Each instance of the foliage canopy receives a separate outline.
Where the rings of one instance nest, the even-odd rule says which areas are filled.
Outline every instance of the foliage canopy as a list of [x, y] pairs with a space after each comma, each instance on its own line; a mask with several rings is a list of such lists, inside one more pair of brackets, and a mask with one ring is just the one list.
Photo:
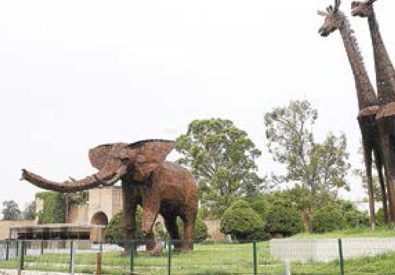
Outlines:
[[61, 193], [53, 192], [42, 192], [36, 194], [36, 198], [37, 197], [43, 200], [43, 208], [38, 214], [38, 224], [55, 223], [65, 223], [65, 203], [63, 195]]
[[246, 132], [236, 127], [232, 121], [220, 119], [210, 119], [206, 120], [195, 120], [190, 123], [186, 134], [181, 135], [176, 141], [176, 150], [183, 155], [177, 162], [189, 168], [198, 182], [201, 202], [210, 210], [211, 214], [219, 217], [232, 202], [237, 199], [243, 197], [255, 196], [260, 189], [263, 181], [257, 174], [257, 167], [255, 161], [261, 154], [249, 137]]
[[264, 223], [258, 214], [250, 207], [246, 201], [242, 200], [237, 200], [226, 210], [221, 219], [220, 226], [220, 231], [225, 234], [230, 234], [234, 238], [238, 240], [248, 240], [250, 235], [257, 232], [262, 232], [264, 227]]
[[8, 201], [3, 201], [3, 207], [4, 207], [2, 211], [3, 216], [3, 220], [16, 220], [20, 219], [21, 215], [21, 212], [17, 203], [13, 200], [6, 200]]

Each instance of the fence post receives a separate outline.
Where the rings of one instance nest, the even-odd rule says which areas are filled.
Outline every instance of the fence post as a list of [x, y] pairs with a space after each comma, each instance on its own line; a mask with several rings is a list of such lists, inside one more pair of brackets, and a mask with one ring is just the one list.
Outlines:
[[[25, 242], [23, 241], [20, 242], [21, 246], [20, 251], [20, 255], [18, 271], [18, 275], [21, 275], [22, 273], [23, 268], [24, 270], [24, 258], [25, 254], [24, 252], [25, 246]], [[17, 246], [19, 246], [18, 243]]]
[[253, 274], [256, 275], [258, 274], [257, 267], [257, 251], [256, 242], [254, 239], [253, 244]]
[[10, 240], [7, 239], [6, 242], [6, 259], [4, 260], [8, 261], [9, 259], [10, 245]]
[[40, 254], [43, 255], [44, 253], [44, 240], [41, 241]]
[[97, 252], [96, 263], [96, 275], [101, 275], [102, 258], [102, 252]]
[[168, 253], [167, 257], [168, 255], [167, 260], [167, 272], [168, 270], [167, 274], [170, 275], [171, 275], [171, 255], [172, 257], [171, 253], [172, 255], [171, 245], [171, 241], [169, 238], [168, 243]]
[[70, 242], [70, 255], [69, 272], [70, 274], [74, 274], [74, 265], [75, 255], [74, 242], [72, 239]]
[[16, 240], [16, 257], [20, 256], [19, 255], [19, 242], [20, 241]]
[[130, 241], [129, 246], [129, 252], [130, 264], [129, 262], [130, 266], [130, 273], [133, 274], [134, 270], [134, 249], [135, 251], [134, 245], [134, 241], [132, 241], [134, 240]]
[[344, 271], [344, 263], [343, 252], [342, 241], [339, 237], [338, 241], [339, 255], [340, 274], [340, 275], [344, 275], [345, 274]]
[[285, 275], [291, 275], [292, 273], [291, 268], [292, 270], [291, 266], [291, 262], [290, 259], [286, 259], [285, 262]]

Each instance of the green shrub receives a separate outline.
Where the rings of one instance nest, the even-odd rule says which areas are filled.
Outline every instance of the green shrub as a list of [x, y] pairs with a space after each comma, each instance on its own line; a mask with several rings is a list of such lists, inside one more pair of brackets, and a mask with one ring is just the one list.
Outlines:
[[[195, 223], [195, 227], [193, 235], [193, 240], [196, 242], [201, 242], [205, 240], [209, 237], [208, 233], [208, 229], [207, 226], [199, 216], [196, 219]], [[183, 239], [184, 228], [182, 220], [179, 217], [177, 220], [177, 223], [179, 231], [180, 238]]]
[[363, 212], [358, 210], [351, 201], [340, 201], [340, 204], [336, 205], [338, 206], [345, 219], [346, 225], [346, 227], [353, 228], [368, 227], [369, 225], [369, 216], [367, 212]]
[[377, 226], [381, 226], [384, 225], [384, 213], [383, 208], [379, 208], [376, 213], [376, 224]]
[[[124, 244], [124, 240], [122, 222], [122, 211], [114, 215], [106, 227], [105, 232], [105, 238], [106, 242], [116, 244], [123, 246]], [[141, 230], [142, 211], [140, 207], [137, 208], [136, 223], [136, 240], [143, 240], [143, 236]]]
[[347, 222], [342, 212], [336, 207], [332, 205], [330, 205], [316, 210], [312, 218], [312, 231], [315, 233], [319, 233], [330, 232], [335, 230], [339, 230], [345, 228], [347, 224]]
[[65, 223], [65, 203], [63, 194], [55, 192], [41, 192], [36, 194], [36, 197], [41, 199], [43, 202], [43, 208], [38, 214], [38, 224], [57, 223]]
[[237, 200], [225, 211], [221, 219], [220, 226], [220, 231], [225, 234], [230, 234], [234, 239], [241, 240], [247, 240], [251, 237], [253, 233], [261, 232], [264, 227], [264, 223], [258, 214], [250, 207], [246, 201], [242, 200]]
[[384, 213], [383, 208], [379, 208], [376, 213], [376, 226], [391, 229], [389, 228], [394, 228], [391, 225], [391, 223], [385, 224], [384, 219]]
[[267, 220], [266, 219], [266, 217], [270, 209], [270, 205], [268, 201], [262, 196], [258, 196], [254, 198], [252, 198], [249, 200], [249, 204], [252, 209], [256, 211], [263, 221]]
[[265, 222], [266, 222], [265, 231], [271, 234], [271, 235], [275, 235], [290, 236], [303, 231], [304, 226], [299, 212], [295, 209], [287, 205], [280, 203], [274, 203], [268, 213]]

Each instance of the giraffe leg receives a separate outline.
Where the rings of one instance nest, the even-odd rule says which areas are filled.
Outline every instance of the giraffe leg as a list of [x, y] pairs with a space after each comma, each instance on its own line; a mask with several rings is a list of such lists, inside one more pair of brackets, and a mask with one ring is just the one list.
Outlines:
[[364, 157], [366, 171], [367, 179], [367, 184], [369, 203], [370, 225], [372, 230], [376, 229], [375, 228], [376, 222], [375, 214], [374, 197], [374, 192], [372, 176], [372, 147], [371, 142], [367, 139], [369, 138], [364, 138], [365, 134], [363, 137], [363, 141]]
[[383, 173], [383, 166], [382, 157], [379, 152], [376, 150], [374, 151], [375, 159], [375, 163], [379, 179], [380, 190], [381, 190], [382, 204], [384, 220], [385, 225], [386, 223], [387, 225], [389, 221], [388, 204], [387, 192]]

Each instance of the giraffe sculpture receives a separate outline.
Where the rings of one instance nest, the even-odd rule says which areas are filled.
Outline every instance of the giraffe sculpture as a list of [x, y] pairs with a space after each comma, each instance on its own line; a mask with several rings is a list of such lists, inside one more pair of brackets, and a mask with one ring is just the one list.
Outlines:
[[340, 32], [353, 73], [354, 77], [359, 109], [358, 120], [362, 136], [365, 164], [368, 182], [369, 207], [370, 217], [370, 223], [373, 230], [375, 227], [375, 215], [374, 198], [372, 176], [372, 154], [374, 154], [376, 167], [379, 175], [381, 188], [383, 195], [383, 205], [386, 212], [386, 191], [383, 174], [382, 154], [380, 148], [380, 138], [377, 130], [375, 117], [378, 109], [378, 101], [375, 92], [365, 68], [361, 54], [356, 40], [347, 18], [343, 12], [339, 10], [340, 0], [335, 0], [334, 7], [330, 6], [324, 11], [318, 11], [318, 14], [325, 17], [325, 22], [319, 30], [320, 35], [325, 37], [337, 30]]
[[377, 124], [381, 137], [381, 146], [383, 154], [387, 181], [387, 185], [389, 198], [391, 222], [395, 224], [395, 191], [394, 187], [395, 169], [395, 71], [383, 41], [373, 7], [373, 3], [377, 0], [370, 0], [366, 1], [356, 1], [351, 3], [352, 15], [367, 18], [369, 26], [371, 37], [375, 62], [376, 80], [377, 89], [380, 108], [376, 116]]

